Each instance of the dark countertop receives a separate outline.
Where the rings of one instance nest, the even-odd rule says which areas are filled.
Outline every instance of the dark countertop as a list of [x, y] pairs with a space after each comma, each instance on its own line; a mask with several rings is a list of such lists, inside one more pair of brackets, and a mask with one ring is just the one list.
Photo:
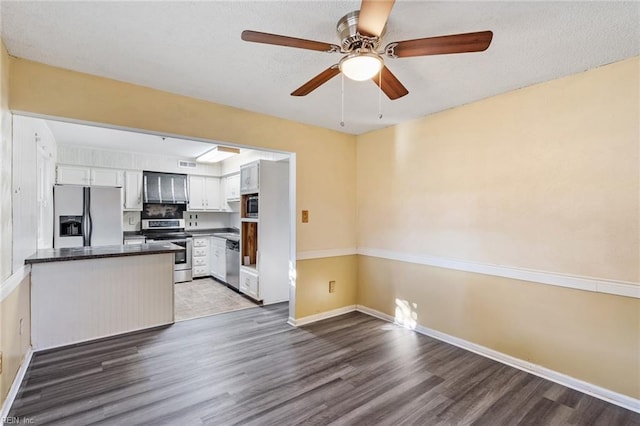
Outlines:
[[182, 247], [171, 243], [157, 242], [153, 243], [134, 245], [116, 245], [89, 247], [85, 247], [54, 249], [45, 249], [39, 250], [34, 254], [25, 260], [25, 264], [31, 264], [51, 262], [82, 260], [115, 257], [145, 255], [179, 252], [186, 249]]
[[208, 229], [190, 230], [184, 231], [195, 237], [211, 236], [216, 237], [238, 241], [240, 237], [238, 230], [231, 228], [217, 228], [215, 229]]
[[143, 235], [141, 231], [124, 231], [123, 234], [124, 237], [142, 237]]
[[232, 228], [213, 228], [211, 229], [184, 230], [185, 232], [191, 234], [195, 237], [196, 236], [208, 236], [216, 234], [225, 234], [234, 233], [239, 235], [239, 230]]
[[[220, 238], [235, 240], [239, 240], [240, 236], [239, 234], [239, 230], [234, 228], [212, 228], [206, 229], [185, 230], [184, 233], [190, 234], [194, 237], [216, 236]], [[140, 238], [145, 237], [141, 231], [125, 231], [123, 234], [124, 240], [128, 240]]]

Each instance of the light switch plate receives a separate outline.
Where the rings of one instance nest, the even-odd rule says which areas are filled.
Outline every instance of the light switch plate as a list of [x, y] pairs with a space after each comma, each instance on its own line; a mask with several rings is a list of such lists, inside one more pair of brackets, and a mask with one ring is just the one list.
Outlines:
[[308, 223], [309, 221], [309, 211], [307, 210], [302, 210], [302, 223]]

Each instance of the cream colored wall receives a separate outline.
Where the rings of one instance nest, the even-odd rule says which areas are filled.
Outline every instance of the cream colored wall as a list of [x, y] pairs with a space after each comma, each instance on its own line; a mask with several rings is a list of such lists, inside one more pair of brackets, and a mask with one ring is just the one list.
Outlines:
[[[297, 184], [297, 251], [322, 250], [352, 248], [356, 246], [355, 227], [355, 173], [356, 145], [354, 136], [260, 114], [112, 80], [53, 67], [12, 57], [11, 106], [13, 110], [166, 133], [214, 140], [262, 148], [296, 152]], [[308, 300], [311, 306], [296, 306], [304, 311], [323, 311], [331, 308], [316, 300]], [[314, 292], [316, 283], [302, 279], [297, 282], [297, 290]], [[300, 209], [310, 210], [310, 222], [302, 225], [300, 218]], [[335, 266], [327, 260], [328, 271], [340, 271], [342, 259]], [[355, 292], [356, 281], [343, 283]], [[302, 268], [305, 261], [299, 261], [297, 267]]]
[[[13, 143], [12, 130], [12, 117], [9, 108], [10, 70], [10, 59], [4, 45], [0, 40], [0, 174], [0, 245], [0, 289], [6, 289], [9, 283], [9, 278], [12, 274], [12, 240], [13, 236], [12, 217], [12, 148]], [[5, 298], [0, 298], [0, 352], [2, 352], [2, 372], [0, 376], [0, 406], [4, 401], [30, 344], [30, 280], [27, 275], [8, 295], [6, 291], [0, 291], [0, 295], [5, 294]], [[25, 320], [20, 335], [20, 319]]]
[[636, 282], [640, 281], [639, 134], [639, 58], [635, 58], [576, 75], [509, 93], [358, 137], [358, 243], [360, 247], [376, 248], [608, 279]]
[[[358, 137], [357, 179], [358, 247], [542, 270], [557, 273], [638, 282], [640, 277], [640, 187], [639, 136], [640, 101], [639, 80], [640, 58], [634, 58], [572, 76], [533, 86]], [[357, 302], [394, 316], [396, 298], [416, 304], [417, 323], [640, 399], [640, 300], [360, 256]]]
[[[0, 405], [5, 399], [26, 353], [30, 346], [30, 276], [26, 276], [22, 281], [5, 299], [0, 302], [0, 343], [3, 353], [3, 369], [0, 375]], [[22, 330], [22, 334], [20, 334], [20, 319], [23, 319]]]
[[[349, 283], [357, 281], [357, 255], [324, 258], [298, 261], [297, 275], [298, 281], [307, 284], [296, 290], [296, 318], [301, 318], [339, 308], [356, 304], [356, 288]], [[335, 281], [335, 293], [329, 293], [328, 291], [329, 281]]]

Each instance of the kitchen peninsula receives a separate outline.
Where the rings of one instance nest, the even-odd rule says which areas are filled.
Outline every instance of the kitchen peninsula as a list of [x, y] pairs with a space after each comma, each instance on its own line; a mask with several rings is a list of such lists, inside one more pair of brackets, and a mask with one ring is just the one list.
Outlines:
[[24, 261], [32, 267], [31, 298], [32, 344], [34, 350], [47, 349], [167, 324], [174, 323], [173, 269], [175, 252], [184, 251], [184, 248], [170, 243], [153, 243], [138, 245], [120, 245], [39, 250]]

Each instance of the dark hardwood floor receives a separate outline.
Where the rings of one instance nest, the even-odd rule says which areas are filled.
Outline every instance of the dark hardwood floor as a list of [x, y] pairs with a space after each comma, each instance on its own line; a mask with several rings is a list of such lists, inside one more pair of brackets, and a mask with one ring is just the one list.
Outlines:
[[287, 304], [248, 309], [177, 323], [173, 326], [35, 354], [9, 416], [28, 418], [34, 424], [84, 425], [89, 424], [132, 425], [136, 424], [167, 425], [213, 424], [218, 425], [314, 425], [337, 424], [369, 425], [436, 424], [530, 425], [555, 424], [604, 425], [640, 425], [640, 415], [480, 356], [360, 313], [352, 313], [296, 329], [286, 324]]

